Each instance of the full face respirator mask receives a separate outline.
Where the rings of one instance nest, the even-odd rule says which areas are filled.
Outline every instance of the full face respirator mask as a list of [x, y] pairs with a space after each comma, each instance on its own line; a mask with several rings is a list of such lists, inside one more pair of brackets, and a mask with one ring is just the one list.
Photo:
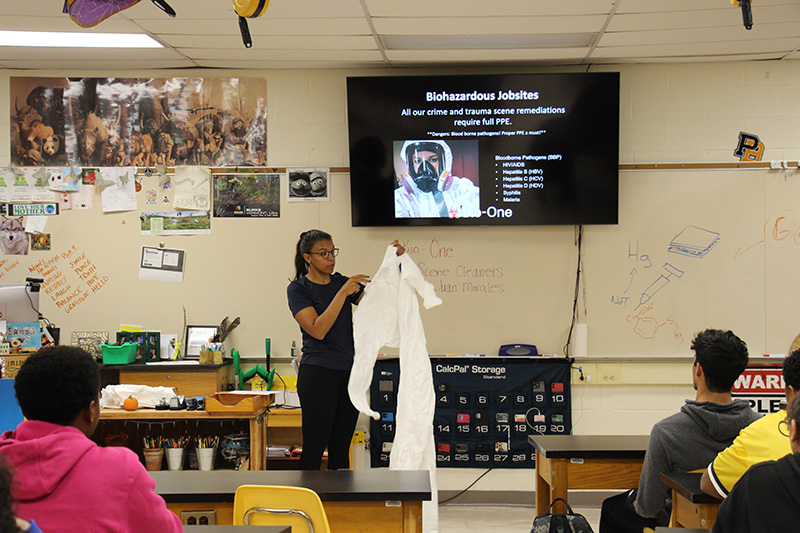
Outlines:
[[[436, 143], [420, 142], [408, 146], [406, 150], [406, 157], [408, 172], [418, 188], [424, 192], [431, 192], [436, 191], [440, 173], [445, 163], [445, 155], [442, 146]], [[431, 160], [430, 153], [436, 154], [438, 160], [438, 164], [434, 164]], [[423, 157], [416, 155], [421, 152], [428, 152], [428, 157]], [[421, 158], [421, 161], [416, 162]]]

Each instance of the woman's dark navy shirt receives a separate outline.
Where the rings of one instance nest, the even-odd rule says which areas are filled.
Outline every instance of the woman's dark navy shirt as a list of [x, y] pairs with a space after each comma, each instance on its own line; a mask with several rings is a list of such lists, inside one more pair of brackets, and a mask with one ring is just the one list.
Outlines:
[[[363, 285], [358, 291], [348, 297], [332, 327], [322, 340], [317, 340], [301, 328], [303, 343], [301, 364], [309, 364], [337, 370], [351, 370], [354, 357], [354, 347], [352, 317], [352, 307], [363, 292]], [[304, 276], [297, 280], [291, 282], [287, 289], [288, 303], [293, 317], [304, 308], [313, 307], [319, 316], [324, 312], [343, 285], [347, 282], [348, 278], [338, 273], [333, 273], [329, 284], [322, 285], [311, 282]]]

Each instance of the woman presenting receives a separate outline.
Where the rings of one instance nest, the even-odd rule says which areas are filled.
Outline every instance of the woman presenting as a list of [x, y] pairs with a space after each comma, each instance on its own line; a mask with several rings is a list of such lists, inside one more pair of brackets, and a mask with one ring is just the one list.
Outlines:
[[[334, 247], [331, 235], [320, 230], [310, 230], [301, 234], [297, 244], [295, 260], [296, 276], [287, 289], [289, 307], [302, 332], [302, 356], [298, 374], [297, 388], [302, 410], [303, 451], [299, 462], [301, 470], [320, 470], [324, 450], [328, 449], [328, 469], [349, 469], [349, 448], [359, 413], [351, 403], [348, 392], [348, 383], [354, 356], [352, 305], [357, 304], [363, 295], [364, 284], [369, 282], [369, 277], [362, 274], [347, 277], [335, 271], [335, 258], [340, 250]], [[397, 255], [402, 255], [405, 250], [396, 240]]]

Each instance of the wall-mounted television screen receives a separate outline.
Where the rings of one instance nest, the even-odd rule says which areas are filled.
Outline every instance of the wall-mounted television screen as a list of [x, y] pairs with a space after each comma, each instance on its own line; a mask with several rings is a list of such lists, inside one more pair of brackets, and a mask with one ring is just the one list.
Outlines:
[[354, 226], [472, 225], [546, 225], [617, 224], [618, 212], [619, 123], [619, 73], [565, 73], [545, 74], [368, 77], [348, 77], [347, 84], [352, 222]]

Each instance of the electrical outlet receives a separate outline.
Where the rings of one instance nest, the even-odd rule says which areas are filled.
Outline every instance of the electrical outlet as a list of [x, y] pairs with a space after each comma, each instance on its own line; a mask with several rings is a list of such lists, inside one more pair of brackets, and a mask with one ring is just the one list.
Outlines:
[[592, 383], [595, 381], [595, 377], [597, 373], [597, 364], [582, 364], [584, 377], [584, 383]]
[[181, 521], [183, 525], [216, 525], [216, 510], [200, 511], [181, 511], [180, 515]]
[[596, 373], [597, 373], [597, 364], [575, 363], [572, 369], [572, 383], [577, 385], [594, 383]]
[[621, 364], [597, 364], [597, 383], [602, 384], [622, 384], [621, 375]]

